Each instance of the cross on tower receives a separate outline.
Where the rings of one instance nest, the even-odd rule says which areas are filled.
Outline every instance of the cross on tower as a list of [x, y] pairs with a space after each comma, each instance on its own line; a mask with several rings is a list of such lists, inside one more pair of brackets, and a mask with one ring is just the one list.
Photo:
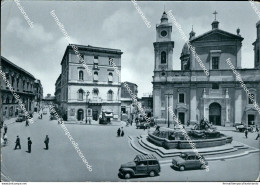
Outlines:
[[217, 11], [216, 13], [216, 9], [214, 13], [213, 14], [215, 15], [215, 19], [216, 21], [216, 16], [218, 13]]

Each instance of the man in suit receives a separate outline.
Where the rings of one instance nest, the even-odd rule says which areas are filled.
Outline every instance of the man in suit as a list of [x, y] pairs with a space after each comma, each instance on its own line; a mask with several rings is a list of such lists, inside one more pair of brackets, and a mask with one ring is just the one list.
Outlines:
[[48, 150], [49, 138], [47, 134], [46, 137], [44, 141], [45, 145], [45, 149]]
[[31, 142], [30, 137], [28, 137], [28, 153], [31, 153], [31, 149], [32, 141]]
[[20, 150], [21, 149], [20, 140], [19, 136], [18, 135], [15, 143], [16, 143], [14, 150], [18, 149], [17, 148], [18, 146]]

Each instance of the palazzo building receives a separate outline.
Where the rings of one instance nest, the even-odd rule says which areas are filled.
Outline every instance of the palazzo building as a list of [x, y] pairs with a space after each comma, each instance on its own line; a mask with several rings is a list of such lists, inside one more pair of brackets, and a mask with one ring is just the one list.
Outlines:
[[[120, 120], [121, 110], [121, 103], [120, 99], [121, 95], [121, 81], [120, 77], [121, 73], [121, 57], [122, 53], [121, 50], [89, 46], [75, 45], [78, 49], [78, 51], [88, 67], [91, 71], [92, 75], [87, 71], [77, 55], [75, 53], [71, 45], [68, 45], [61, 62], [61, 68], [62, 66], [61, 74], [58, 78], [55, 84], [56, 88], [55, 97], [56, 95], [56, 101], [62, 113], [65, 114], [68, 121], [86, 121], [86, 119], [90, 119], [98, 121], [99, 117], [104, 115], [112, 120]], [[117, 66], [118, 70], [117, 72], [114, 70], [113, 63]], [[120, 75], [117, 74], [118, 71]]]
[[156, 27], [156, 42], [153, 43], [154, 47], [155, 57], [153, 84], [153, 110], [154, 116], [159, 122], [164, 123], [173, 122], [173, 116], [167, 112], [167, 108], [171, 106], [175, 114], [181, 122], [186, 124], [187, 122], [196, 123], [204, 118], [216, 125], [231, 126], [242, 122], [248, 124], [260, 123], [260, 119], [259, 114], [238, 80], [228, 64], [227, 59], [229, 58], [235, 68], [240, 75], [251, 95], [253, 95], [257, 104], [260, 105], [260, 73], [259, 64], [260, 22], [257, 23], [257, 38], [254, 43], [255, 61], [255, 66], [251, 69], [243, 69], [241, 66], [241, 60], [242, 42], [244, 38], [240, 34], [240, 29], [238, 28], [235, 34], [219, 29], [219, 23], [216, 19], [211, 23], [212, 28], [207, 32], [198, 36], [197, 37], [192, 28], [189, 40], [204, 65], [209, 72], [208, 77], [206, 75], [187, 44], [184, 44], [180, 58], [181, 66], [181, 70], [173, 70], [173, 66], [180, 61], [172, 61], [173, 56], [174, 42], [171, 37], [172, 31], [172, 24], [168, 22], [168, 15], [164, 12], [162, 16], [161, 21]]
[[[41, 105], [41, 101], [43, 90], [40, 80], [38, 80], [31, 74], [25, 70], [10, 61], [4, 57], [1, 56], [1, 69], [5, 74], [8, 81], [13, 88], [15, 93], [19, 96], [27, 112], [31, 113], [35, 111], [38, 111]], [[3, 120], [15, 117], [19, 114], [24, 112], [20, 105], [18, 104], [18, 100], [14, 97], [7, 84], [1, 76], [1, 96], [2, 116]]]

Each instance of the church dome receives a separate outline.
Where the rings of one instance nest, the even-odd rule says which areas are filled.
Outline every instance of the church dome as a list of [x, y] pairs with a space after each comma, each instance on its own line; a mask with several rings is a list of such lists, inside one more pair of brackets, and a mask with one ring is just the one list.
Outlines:
[[190, 51], [187, 43], [185, 43], [182, 50], [181, 57], [183, 56], [190, 55]]

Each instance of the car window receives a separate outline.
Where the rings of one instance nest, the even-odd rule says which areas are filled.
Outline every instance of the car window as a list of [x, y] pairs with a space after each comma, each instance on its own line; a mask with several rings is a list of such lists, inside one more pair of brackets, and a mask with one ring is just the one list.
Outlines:
[[138, 165], [140, 166], [144, 166], [147, 165], [147, 161], [140, 161]]
[[156, 161], [149, 161], [148, 164], [151, 165], [157, 165], [159, 163]]
[[194, 160], [195, 158], [195, 156], [189, 156], [188, 155], [187, 160]]

